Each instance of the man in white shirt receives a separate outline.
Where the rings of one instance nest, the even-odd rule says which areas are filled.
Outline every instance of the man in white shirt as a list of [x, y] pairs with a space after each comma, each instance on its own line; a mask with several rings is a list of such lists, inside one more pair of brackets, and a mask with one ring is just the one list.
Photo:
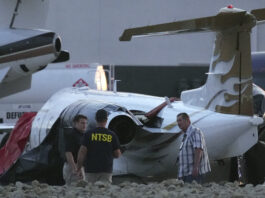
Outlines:
[[211, 171], [207, 150], [205, 142], [204, 136], [201, 130], [195, 127], [191, 124], [190, 119], [187, 113], [181, 113], [177, 115], [177, 122], [179, 127], [184, 133], [182, 142], [180, 146], [179, 157], [179, 165], [178, 178], [186, 182], [190, 183], [194, 180], [198, 182], [198, 183], [202, 183], [202, 176], [206, 173]]

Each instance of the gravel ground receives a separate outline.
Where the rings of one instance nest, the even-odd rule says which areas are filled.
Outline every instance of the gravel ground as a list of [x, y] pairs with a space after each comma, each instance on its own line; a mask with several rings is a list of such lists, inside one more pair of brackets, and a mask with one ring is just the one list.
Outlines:
[[171, 198], [176, 197], [203, 197], [207, 198], [212, 197], [229, 197], [233, 198], [250, 197], [265, 197], [265, 185], [259, 185], [255, 186], [248, 184], [244, 187], [239, 187], [238, 182], [232, 183], [228, 182], [218, 183], [208, 183], [201, 185], [195, 182], [191, 184], [185, 184], [181, 181], [176, 179], [170, 179], [159, 182], [152, 182], [145, 184], [140, 184], [138, 183], [125, 181], [121, 183], [112, 185], [101, 182], [97, 182], [93, 184], [82, 181], [75, 183], [70, 186], [51, 186], [47, 184], [34, 181], [30, 184], [26, 184], [19, 182], [5, 186], [0, 186], [0, 197], [15, 198], [55, 198], [59, 197], [74, 198], [92, 197], [97, 198], [106, 197], [121, 198], [125, 197], [136, 198], [143, 198], [147, 197], [154, 198], [167, 197]]

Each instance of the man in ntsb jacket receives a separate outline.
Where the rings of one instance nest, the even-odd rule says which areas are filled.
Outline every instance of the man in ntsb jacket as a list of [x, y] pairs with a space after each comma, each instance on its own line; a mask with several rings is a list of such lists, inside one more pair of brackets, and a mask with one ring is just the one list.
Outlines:
[[78, 159], [77, 166], [79, 171], [86, 157], [86, 162], [85, 167], [86, 177], [87, 181], [93, 183], [97, 181], [103, 181], [112, 182], [113, 158], [118, 158], [121, 154], [120, 148], [120, 144], [118, 138], [115, 133], [105, 128], [107, 121], [107, 113], [103, 108], [97, 111], [95, 118], [97, 122], [97, 127], [94, 129], [89, 131], [83, 136], [82, 144], [78, 153]]

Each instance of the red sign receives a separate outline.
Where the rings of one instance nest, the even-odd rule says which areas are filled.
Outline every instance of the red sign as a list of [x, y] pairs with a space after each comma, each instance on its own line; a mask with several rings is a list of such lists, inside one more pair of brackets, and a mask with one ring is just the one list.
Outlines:
[[73, 85], [73, 87], [79, 87], [88, 86], [88, 83], [81, 78], [80, 79], [76, 81]]

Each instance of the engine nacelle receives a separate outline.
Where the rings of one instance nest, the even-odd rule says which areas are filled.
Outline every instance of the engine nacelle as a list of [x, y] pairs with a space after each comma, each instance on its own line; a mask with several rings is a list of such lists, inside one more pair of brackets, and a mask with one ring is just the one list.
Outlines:
[[136, 130], [137, 125], [136, 124], [131, 118], [127, 116], [121, 115], [122, 116], [117, 116], [110, 121], [108, 127], [111, 130], [115, 132], [119, 139], [121, 145], [123, 145], [127, 144], [132, 141], [135, 136]]
[[[60, 54], [61, 50], [61, 40], [59, 36], [52, 32], [45, 32], [38, 30], [34, 31], [36, 35], [20, 40], [4, 45], [0, 46], [0, 69], [9, 68], [6, 74], [1, 80], [2, 83], [6, 83], [18, 78], [31, 74], [44, 68], [48, 64], [53, 61], [57, 59]], [[23, 34], [28, 33], [29, 35], [28, 30], [12, 30], [18, 32], [18, 34]], [[33, 30], [29, 30], [30, 34]]]
[[118, 137], [121, 144], [122, 145], [129, 143], [133, 139], [135, 135], [136, 128], [138, 123], [134, 121], [134, 119], [127, 110], [118, 106], [109, 104], [101, 103], [94, 104], [94, 103], [83, 101], [79, 101], [68, 106], [60, 116], [61, 122], [61, 128], [67, 129], [68, 128], [72, 128], [72, 121], [74, 117], [78, 114], [82, 114], [88, 117], [88, 131], [96, 126], [96, 122], [95, 117], [96, 111], [102, 108], [106, 110], [109, 114], [107, 123], [106, 127], [115, 132]]
[[6, 29], [2, 30], [0, 29], [0, 87], [0, 97], [3, 97], [19, 91], [25, 90], [30, 88], [31, 82], [31, 74], [43, 69], [51, 62], [60, 62], [65, 61], [69, 59], [69, 53], [61, 50], [61, 39], [56, 33], [42, 30], [16, 29]]

